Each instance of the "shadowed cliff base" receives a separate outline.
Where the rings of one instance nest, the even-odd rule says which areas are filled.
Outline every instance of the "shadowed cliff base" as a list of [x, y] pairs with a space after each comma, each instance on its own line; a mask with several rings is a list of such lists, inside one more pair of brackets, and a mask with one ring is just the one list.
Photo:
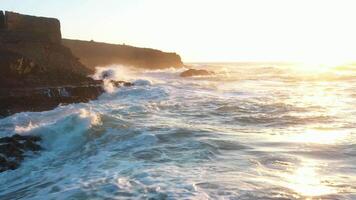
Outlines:
[[181, 58], [178, 54], [174, 53], [168, 53], [153, 49], [147, 48], [140, 48], [127, 45], [112, 44], [90, 41], [73, 40], [69, 39], [63, 39], [62, 44], [67, 47], [70, 48], [74, 55], [78, 57], [81, 63], [90, 68], [93, 69], [97, 66], [103, 66], [115, 64], [119, 64], [136, 67], [150, 69], [160, 69], [174, 67], [182, 67], [183, 65]]

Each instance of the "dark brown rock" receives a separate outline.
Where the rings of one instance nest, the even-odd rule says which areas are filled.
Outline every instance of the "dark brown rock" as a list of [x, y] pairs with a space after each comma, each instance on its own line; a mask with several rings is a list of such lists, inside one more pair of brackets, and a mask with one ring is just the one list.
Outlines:
[[27, 152], [37, 152], [41, 150], [42, 149], [38, 142], [41, 141], [41, 138], [36, 136], [25, 136], [17, 135], [17, 134], [10, 137], [6, 137], [0, 138], [0, 172], [6, 171], [7, 170], [11, 170], [15, 169], [19, 167], [21, 162], [24, 160], [26, 151]]
[[3, 11], [0, 10], [0, 30], [4, 29], [5, 27], [5, 19]]
[[12, 161], [8, 160], [4, 157], [0, 155], [0, 172], [2, 172], [8, 170], [13, 170], [19, 167], [19, 163]]
[[[74, 103], [88, 102], [88, 101], [96, 99], [105, 91], [102, 86], [103, 84], [101, 80], [97, 80], [91, 84], [55, 87], [44, 87], [18, 88], [14, 88], [10, 90], [6, 88], [4, 89], [0, 88], [0, 117], [4, 117], [20, 112], [30, 111], [34, 112], [50, 110], [60, 105], [64, 105]], [[116, 81], [112, 80], [110, 81], [115, 87], [128, 86], [132, 86], [133, 83], [122, 81]]]
[[214, 72], [202, 69], [189, 69], [185, 71], [180, 74], [181, 77], [185, 77], [200, 76], [207, 76], [215, 74]]
[[19, 33], [19, 35], [29, 35], [33, 36], [37, 38], [41, 41], [48, 41], [54, 43], [61, 44], [61, 38], [60, 23], [58, 19], [32, 16], [15, 13], [6, 11], [4, 18], [4, 26], [7, 31]]
[[95, 99], [104, 92], [101, 84], [97, 84], [95, 85], [79, 85], [71, 86], [55, 87], [33, 88], [17, 88], [9, 90], [0, 88], [0, 116], [4, 117], [18, 112], [31, 111], [41, 111], [50, 110], [56, 107], [61, 104], [63, 105], [73, 103], [87, 102], [91, 100]]

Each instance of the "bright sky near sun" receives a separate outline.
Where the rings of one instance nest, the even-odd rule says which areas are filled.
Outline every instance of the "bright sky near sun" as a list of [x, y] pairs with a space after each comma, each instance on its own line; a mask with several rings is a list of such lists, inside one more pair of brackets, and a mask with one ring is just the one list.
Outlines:
[[179, 53], [185, 62], [198, 61], [308, 61], [347, 62], [356, 60], [356, 27], [355, 23], [356, 15], [356, 1], [352, 0], [99, 0], [6, 0], [0, 0], [0, 9], [13, 11], [33, 15], [54, 17], [60, 19], [63, 37], [117, 43], [124, 43], [136, 46], [155, 48]]

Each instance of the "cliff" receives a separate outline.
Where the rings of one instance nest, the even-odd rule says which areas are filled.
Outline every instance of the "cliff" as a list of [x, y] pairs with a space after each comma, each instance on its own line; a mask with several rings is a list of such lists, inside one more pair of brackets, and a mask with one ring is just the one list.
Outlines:
[[0, 15], [0, 20], [3, 20], [0, 24], [0, 28], [8, 32], [12, 32], [12, 36], [19, 40], [21, 38], [27, 40], [30, 36], [32, 41], [36, 40], [39, 41], [49, 41], [53, 43], [61, 43], [61, 37], [60, 24], [59, 20], [54, 18], [50, 18], [38, 17], [20, 14], [6, 11], [4, 16], [2, 11]]
[[67, 47], [70, 48], [74, 55], [78, 57], [81, 63], [93, 69], [97, 66], [102, 66], [114, 64], [120, 64], [137, 67], [151, 69], [160, 69], [172, 67], [179, 67], [184, 66], [179, 55], [175, 53], [168, 53], [153, 49], [145, 48], [138, 48], [133, 46], [112, 44], [95, 42], [91, 41], [86, 41], [63, 39], [62, 44]]
[[4, 12], [0, 11], [0, 19], [4, 20], [0, 24], [0, 68], [2, 73], [0, 75], [0, 88], [8, 87], [39, 86], [70, 84], [87, 83], [91, 81], [86, 76], [93, 72], [79, 62], [77, 58], [73, 55], [69, 49], [61, 44], [60, 22], [56, 19], [23, 15], [11, 12]]
[[93, 72], [93, 71], [81, 64], [75, 56], [71, 53], [70, 49], [61, 44], [61, 39], [60, 24], [57, 19], [31, 16], [10, 12], [4, 12], [0, 11], [0, 105], [0, 116], [7, 116], [17, 112], [30, 111], [40, 111], [52, 109], [62, 103], [70, 103], [85, 102], [95, 98], [104, 92], [99, 81], [95, 81], [87, 76]]

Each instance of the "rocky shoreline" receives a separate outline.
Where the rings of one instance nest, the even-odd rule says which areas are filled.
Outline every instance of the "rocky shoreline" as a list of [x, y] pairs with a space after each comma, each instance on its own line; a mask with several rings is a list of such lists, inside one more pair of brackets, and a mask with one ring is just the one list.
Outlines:
[[[50, 110], [60, 105], [67, 104], [85, 102], [96, 99], [105, 91], [103, 87], [103, 80], [95, 80], [90, 78], [95, 69], [83, 65], [70, 49], [62, 44], [60, 27], [60, 23], [57, 19], [24, 15], [12, 12], [5, 12], [0, 11], [0, 110], [0, 118], [9, 116], [19, 112], [36, 112]], [[41, 137], [33, 136], [14, 135], [0, 138], [0, 172], [17, 168], [26, 157], [28, 152], [37, 152], [42, 149], [39, 143]], [[111, 80], [110, 82], [114, 87], [129, 86], [134, 85], [128, 82]], [[158, 62], [163, 53], [155, 57], [155, 62]], [[152, 50], [145, 50], [145, 55]], [[144, 59], [149, 59], [149, 53]]]

